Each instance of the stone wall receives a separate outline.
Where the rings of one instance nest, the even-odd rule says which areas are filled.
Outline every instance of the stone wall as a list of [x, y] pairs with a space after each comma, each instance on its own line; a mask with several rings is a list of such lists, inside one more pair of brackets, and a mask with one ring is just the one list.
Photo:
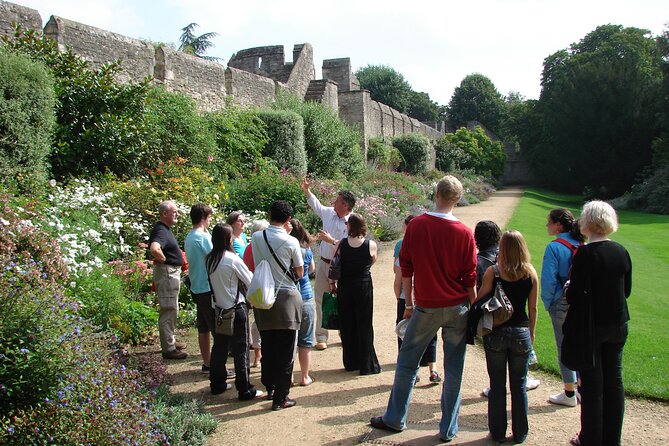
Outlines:
[[307, 43], [294, 45], [293, 56], [293, 61], [292, 65], [286, 65], [291, 68], [289, 76], [285, 83], [288, 90], [300, 97], [303, 98], [307, 92], [310, 82], [315, 79], [315, 70], [313, 62], [313, 47]]
[[157, 83], [162, 83], [167, 90], [180, 92], [188, 95], [194, 99], [201, 110], [210, 111], [224, 108], [226, 104], [226, 71], [225, 66], [219, 63], [195, 57], [164, 46], [156, 49], [155, 54], [155, 62], [154, 77]]
[[42, 29], [42, 18], [37, 10], [8, 2], [0, 0], [0, 35], [14, 35], [14, 30], [13, 23], [15, 22], [20, 25], [22, 29], [32, 29], [41, 33]]
[[[433, 141], [444, 135], [435, 129], [420, 122], [382, 103], [372, 100], [368, 90], [351, 91], [339, 92], [339, 116], [348, 124], [359, 128], [363, 134], [362, 144], [366, 154], [369, 138], [380, 137], [388, 139], [410, 133], [421, 133]], [[430, 168], [434, 167], [435, 154], [433, 150], [430, 159]]]
[[339, 91], [342, 92], [360, 90], [360, 85], [358, 80], [352, 72], [350, 58], [340, 58], [336, 59], [323, 60], [322, 73], [323, 78], [334, 81], [339, 85]]
[[506, 143], [504, 146], [507, 156], [507, 160], [504, 173], [501, 179], [502, 184], [507, 185], [520, 185], [537, 184], [539, 183], [538, 179], [531, 169], [528, 162], [523, 158], [521, 152], [517, 150], [515, 145], [511, 143]]
[[225, 76], [225, 86], [227, 94], [232, 98], [233, 103], [242, 106], [253, 106], [262, 105], [273, 102], [275, 99], [276, 86], [274, 81], [268, 78], [239, 69], [228, 67]]
[[76, 54], [82, 57], [90, 63], [92, 67], [97, 68], [106, 63], [120, 60], [123, 70], [118, 76], [120, 81], [140, 81], [148, 76], [152, 77], [154, 73], [155, 59], [155, 51], [152, 45], [142, 41], [52, 15], [44, 28], [44, 34], [58, 43], [60, 48], [69, 48]]
[[228, 63], [229, 67], [238, 69], [272, 79], [283, 85], [289, 91], [303, 98], [307, 92], [311, 80], [315, 79], [315, 71], [313, 63], [313, 48], [309, 43], [294, 45], [293, 62], [285, 63], [284, 46], [270, 46], [245, 49], [233, 54]]

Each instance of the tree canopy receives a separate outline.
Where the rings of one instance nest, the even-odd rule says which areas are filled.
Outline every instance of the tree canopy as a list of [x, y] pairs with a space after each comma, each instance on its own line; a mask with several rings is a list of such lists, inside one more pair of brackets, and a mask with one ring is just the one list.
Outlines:
[[435, 102], [431, 100], [429, 94], [424, 92], [418, 92], [412, 91], [407, 112], [409, 116], [423, 122], [428, 121], [435, 121], [439, 120], [439, 105]]
[[369, 65], [358, 70], [355, 74], [359, 81], [361, 88], [369, 90], [371, 96], [374, 100], [385, 104], [405, 114], [408, 110], [413, 90], [402, 74], [401, 74], [391, 67], [383, 65]]
[[466, 76], [455, 90], [447, 108], [448, 124], [455, 128], [461, 127], [470, 121], [478, 121], [494, 133], [498, 133], [505, 114], [505, 105], [503, 96], [499, 93], [490, 79], [482, 74], [475, 73]]
[[662, 58], [655, 42], [647, 30], [623, 27], [619, 25], [605, 25], [597, 28], [569, 48], [557, 52], [545, 59], [542, 77], [542, 90], [538, 106], [544, 133], [540, 143], [528, 148], [539, 175], [551, 185], [567, 191], [581, 192], [587, 189], [594, 195], [605, 197], [620, 195], [630, 187], [641, 170], [651, 161], [651, 141], [658, 136], [656, 116], [661, 105]]
[[212, 39], [218, 36], [218, 33], [214, 32], [208, 32], [196, 37], [193, 31], [200, 26], [194, 22], [181, 29], [182, 33], [179, 39], [180, 46], [179, 44], [178, 50], [197, 57], [209, 60], [216, 61], [220, 60], [220, 58], [206, 55], [206, 52], [214, 46]]

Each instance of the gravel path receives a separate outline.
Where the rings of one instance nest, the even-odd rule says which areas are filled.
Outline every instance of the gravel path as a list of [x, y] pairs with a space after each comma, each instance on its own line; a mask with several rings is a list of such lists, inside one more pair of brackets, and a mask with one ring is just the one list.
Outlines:
[[[220, 421], [217, 431], [209, 440], [209, 445], [351, 445], [355, 444], [400, 445], [441, 445], [438, 434], [440, 386], [429, 384], [426, 367], [420, 371], [421, 382], [415, 388], [409, 413], [408, 430], [395, 434], [372, 429], [368, 424], [370, 417], [383, 414], [393, 381], [397, 348], [394, 330], [395, 300], [392, 288], [392, 243], [385, 243], [372, 270], [375, 292], [374, 324], [376, 349], [383, 371], [380, 375], [362, 376], [344, 371], [341, 361], [341, 350], [337, 333], [333, 333], [327, 350], [312, 352], [314, 385], [306, 387], [294, 387], [290, 396], [297, 400], [297, 407], [272, 413], [270, 401], [237, 402], [235, 390], [214, 397], [208, 393], [208, 378], [200, 373], [201, 359], [196, 355], [197, 343], [194, 331], [188, 333], [188, 351], [191, 355], [185, 362], [170, 361], [169, 368], [175, 382], [173, 390], [205, 401], [207, 407]], [[553, 376], [539, 372], [532, 374], [543, 382], [539, 388], [528, 393], [530, 409], [530, 431], [525, 445], [568, 445], [570, 437], [579, 430], [579, 409], [552, 405], [547, 402], [548, 396], [561, 390], [560, 382]], [[487, 384], [487, 375], [482, 347], [468, 346], [462, 389], [462, 407], [459, 418], [460, 432], [451, 444], [482, 445], [497, 444], [487, 439], [487, 400], [479, 395]], [[643, 400], [628, 399], [622, 444], [669, 445], [669, 405]], [[455, 215], [472, 228], [479, 220], [490, 219], [503, 226], [507, 223], [522, 193], [519, 189], [505, 189], [496, 193], [486, 202], [454, 210]], [[261, 388], [259, 369], [252, 369], [251, 380]], [[299, 377], [296, 360], [295, 379]], [[543, 310], [538, 317], [548, 317]], [[438, 348], [438, 364], [442, 356]]]

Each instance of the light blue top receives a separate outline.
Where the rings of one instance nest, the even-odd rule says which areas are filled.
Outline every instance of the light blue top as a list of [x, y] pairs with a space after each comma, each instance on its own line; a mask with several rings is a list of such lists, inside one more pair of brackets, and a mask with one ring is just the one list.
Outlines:
[[[570, 249], [558, 242], [551, 241], [546, 247], [543, 258], [541, 278], [541, 298], [546, 309], [548, 310], [552, 304], [562, 297], [562, 292], [564, 284], [568, 278], [570, 268], [572, 261], [572, 253]], [[581, 243], [576, 240], [567, 233], [561, 233], [555, 238], [560, 238], [564, 239], [576, 247]]]
[[310, 248], [307, 248], [302, 251], [304, 258], [304, 273], [299, 282], [300, 284], [300, 290], [303, 301], [307, 301], [313, 298], [313, 292], [311, 284], [309, 277], [309, 268], [311, 264], [313, 258], [313, 254]]
[[207, 232], [201, 231], [196, 229], [192, 229], [185, 238], [184, 244], [184, 248], [189, 266], [189, 274], [191, 282], [191, 292], [196, 294], [209, 292], [210, 288], [205, 265], [205, 257], [212, 249], [211, 235]]
[[240, 258], [244, 258], [243, 257], [246, 247], [248, 246], [248, 241], [246, 235], [242, 232], [240, 235], [241, 243], [238, 238], [234, 238], [234, 235], [233, 238], [233, 250], [237, 253]]

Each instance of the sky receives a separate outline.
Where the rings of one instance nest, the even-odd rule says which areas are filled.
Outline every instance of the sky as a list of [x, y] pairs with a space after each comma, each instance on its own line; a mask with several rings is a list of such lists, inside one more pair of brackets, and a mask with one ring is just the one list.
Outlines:
[[177, 43], [183, 27], [193, 22], [199, 25], [196, 34], [215, 32], [219, 34], [212, 42], [216, 45], [207, 55], [222, 57], [224, 64], [236, 51], [260, 46], [284, 45], [287, 61], [291, 61], [293, 44], [309, 43], [313, 46], [316, 78], [322, 79], [321, 67], [324, 59], [349, 57], [354, 71], [368, 65], [387, 65], [402, 74], [414, 90], [428, 93], [433, 101], [441, 105], [447, 105], [455, 89], [467, 74], [480, 73], [490, 78], [500, 93], [518, 92], [528, 99], [537, 99], [540, 93], [541, 71], [546, 57], [577, 42], [599, 25], [612, 24], [648, 29], [654, 37], [662, 33], [669, 22], [669, 2], [665, 0], [472, 0], [468, 1], [436, 0], [338, 0], [331, 2], [296, 0], [15, 0], [11, 2], [39, 10], [44, 26], [52, 14], [127, 36], [156, 42]]

